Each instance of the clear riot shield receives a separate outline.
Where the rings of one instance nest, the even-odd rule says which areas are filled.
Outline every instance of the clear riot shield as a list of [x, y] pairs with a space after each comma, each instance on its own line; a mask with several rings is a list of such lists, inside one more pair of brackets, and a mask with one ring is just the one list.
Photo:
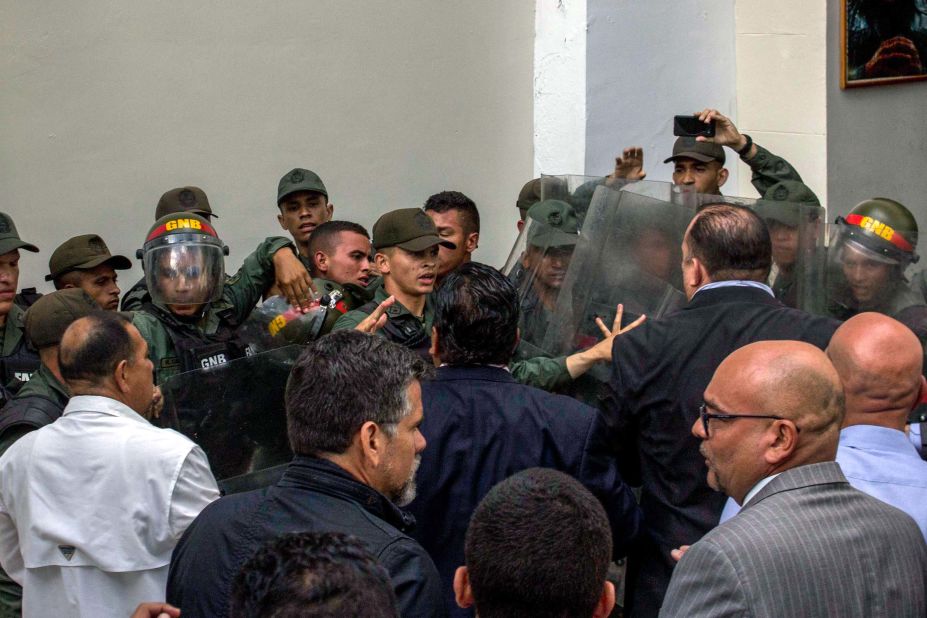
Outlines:
[[[605, 178], [565, 177], [544, 185], [541, 190], [551, 186], [550, 199], [567, 201], [574, 209], [581, 224], [579, 239], [572, 249], [533, 246], [531, 240], [534, 228], [545, 225], [529, 217], [503, 269], [518, 286], [523, 313], [522, 340], [535, 354], [564, 355], [594, 344], [602, 337], [593, 320], [600, 315], [609, 326], [619, 303], [624, 305], [626, 324], [642, 314], [654, 319], [682, 308], [686, 301], [682, 286], [681, 244], [687, 226], [698, 209], [713, 203], [725, 203], [751, 208], [764, 219], [770, 229], [773, 248], [773, 263], [769, 283], [783, 304], [819, 313], [823, 311], [824, 253], [824, 209], [810, 204], [691, 193], [686, 187], [655, 181], [609, 182]], [[522, 356], [532, 353], [521, 349]]]
[[319, 299], [313, 298], [308, 311], [304, 313], [290, 305], [286, 299], [280, 296], [273, 296], [268, 298], [259, 306], [255, 308], [239, 328], [239, 337], [252, 344], [252, 348], [259, 352], [296, 344], [301, 345], [317, 339], [326, 318], [325, 308], [320, 305]]
[[199, 445], [207, 454], [212, 471], [222, 489], [229, 493], [247, 490], [270, 484], [275, 480], [274, 470], [289, 462], [292, 456], [287, 439], [284, 403], [284, 390], [291, 369], [304, 348], [294, 345], [274, 349], [206, 369], [183, 373], [168, 380], [160, 386], [165, 400], [161, 418], [165, 425], [181, 432]]

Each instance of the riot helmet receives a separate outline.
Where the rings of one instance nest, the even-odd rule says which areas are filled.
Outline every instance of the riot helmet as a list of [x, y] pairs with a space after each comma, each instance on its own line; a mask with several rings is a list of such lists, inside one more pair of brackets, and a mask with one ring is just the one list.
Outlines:
[[180, 306], [198, 306], [220, 299], [225, 279], [224, 256], [228, 254], [228, 248], [221, 242], [215, 230], [205, 218], [189, 212], [168, 214], [157, 220], [150, 230], [142, 249], [136, 254], [142, 260], [147, 286], [153, 301], [158, 304]]
[[873, 198], [862, 202], [853, 208], [846, 218], [838, 217], [836, 222], [839, 227], [844, 247], [849, 248], [877, 262], [888, 264], [899, 265], [902, 270], [910, 264], [918, 261], [919, 257], [915, 252], [918, 235], [918, 227], [915, 218], [907, 208], [898, 202], [887, 198]]

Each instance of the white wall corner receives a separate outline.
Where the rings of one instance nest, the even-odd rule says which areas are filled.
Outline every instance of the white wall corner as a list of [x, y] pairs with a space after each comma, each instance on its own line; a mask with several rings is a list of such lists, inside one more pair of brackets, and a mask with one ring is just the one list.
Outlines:
[[534, 176], [541, 174], [583, 174], [585, 165], [586, 133], [586, 32], [587, 16], [586, 0], [536, 0], [536, 33], [534, 51]]

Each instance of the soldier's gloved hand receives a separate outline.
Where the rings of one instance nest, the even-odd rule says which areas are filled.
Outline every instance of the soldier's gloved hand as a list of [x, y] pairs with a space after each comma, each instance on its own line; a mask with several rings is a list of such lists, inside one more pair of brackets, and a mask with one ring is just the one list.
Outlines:
[[607, 176], [606, 185], [611, 186], [610, 181], [620, 179], [633, 181], [642, 180], [647, 176], [643, 169], [644, 164], [643, 159], [643, 149], [637, 145], [624, 149], [623, 154], [615, 159], [615, 168], [613, 173]]
[[[736, 151], [738, 151], [746, 146], [747, 140], [739, 131], [732, 121], [715, 109], [707, 108], [694, 114], [702, 121], [707, 124], [714, 120], [715, 122], [715, 137], [710, 137], [700, 136], [696, 137], [696, 141], [714, 143], [731, 148]], [[744, 157], [746, 160], [752, 158], [756, 153], [755, 145], [750, 150]]]
[[372, 313], [355, 327], [356, 330], [370, 334], [374, 333], [385, 325], [387, 320], [386, 310], [395, 303], [395, 297], [391, 295], [377, 306]]
[[310, 308], [310, 303], [315, 292], [310, 275], [293, 251], [287, 246], [273, 254], [273, 260], [275, 272], [276, 285], [292, 306], [307, 312]]

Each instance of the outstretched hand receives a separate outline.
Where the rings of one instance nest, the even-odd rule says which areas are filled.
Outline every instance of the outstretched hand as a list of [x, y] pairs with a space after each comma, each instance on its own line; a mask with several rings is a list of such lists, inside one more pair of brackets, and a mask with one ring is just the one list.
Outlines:
[[[747, 144], [747, 139], [739, 131], [732, 121], [715, 109], [707, 108], [694, 114], [702, 121], [707, 124], [714, 120], [715, 124], [715, 137], [697, 136], [695, 141], [714, 143], [722, 146], [726, 146], [736, 151], [740, 150]], [[750, 159], [755, 153], [751, 147], [751, 152], [747, 153], [746, 158]]]
[[623, 316], [623, 305], [619, 304], [616, 308], [616, 314], [610, 330], [601, 317], [596, 317], [595, 322], [602, 333], [604, 338], [592, 347], [567, 357], [566, 362], [567, 369], [571, 377], [575, 379], [584, 374], [597, 362], [607, 362], [611, 360], [613, 347], [615, 338], [636, 328], [646, 320], [646, 316], [642, 315], [632, 323], [622, 328], [621, 324]]
[[396, 299], [391, 295], [377, 306], [371, 314], [357, 325], [355, 329], [365, 333], [372, 334], [376, 332], [385, 325], [388, 318], [386, 314], [386, 310], [393, 305]]
[[647, 176], [643, 169], [644, 165], [644, 160], [643, 149], [638, 146], [633, 146], [628, 148], [625, 148], [621, 156], [616, 157], [614, 172], [608, 176], [606, 183], [611, 180], [621, 179], [635, 181], [644, 179]]

